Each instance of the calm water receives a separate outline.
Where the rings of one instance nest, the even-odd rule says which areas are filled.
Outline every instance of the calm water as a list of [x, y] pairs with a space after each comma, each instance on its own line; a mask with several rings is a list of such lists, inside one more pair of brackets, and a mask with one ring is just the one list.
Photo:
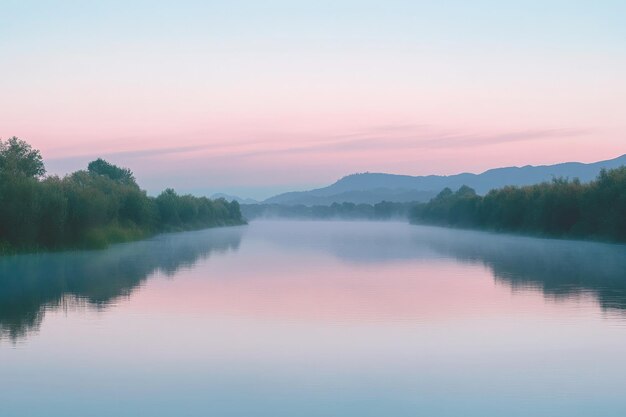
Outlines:
[[622, 417], [626, 415], [626, 246], [544, 240], [412, 226], [399, 223], [342, 222], [254, 222], [250, 226], [161, 236], [152, 240], [116, 246], [104, 251], [0, 257], [0, 417], [111, 416], [243, 416], [247, 417], [308, 416], [507, 416], [583, 416]]

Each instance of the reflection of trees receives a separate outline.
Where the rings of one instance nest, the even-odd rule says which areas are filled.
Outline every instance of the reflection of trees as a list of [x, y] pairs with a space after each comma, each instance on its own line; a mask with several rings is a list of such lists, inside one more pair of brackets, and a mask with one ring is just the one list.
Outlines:
[[626, 311], [626, 246], [587, 242], [540, 239], [437, 228], [426, 228], [419, 228], [416, 238], [419, 243], [446, 255], [450, 255], [462, 261], [481, 262], [492, 270], [497, 281], [505, 283], [515, 288], [528, 287], [540, 289], [546, 295], [552, 297], [569, 297], [584, 293], [593, 294], [604, 309], [617, 309]]
[[429, 226], [411, 226], [395, 223], [384, 223], [334, 222], [294, 224], [285, 221], [285, 227], [278, 222], [269, 222], [262, 226], [268, 228], [267, 233], [263, 233], [264, 238], [286, 250], [299, 248], [314, 251], [325, 250], [343, 261], [361, 264], [371, 264], [421, 259], [430, 263], [433, 259], [445, 257], [471, 263], [482, 263], [490, 269], [497, 281], [515, 288], [532, 288], [540, 290], [548, 297], [571, 297], [583, 293], [593, 295], [604, 309], [617, 309], [626, 313], [626, 245], [607, 244], [592, 242], [543, 239]]
[[238, 249], [243, 231], [237, 227], [179, 234], [170, 234], [144, 241], [118, 245], [102, 251], [83, 251], [12, 256], [0, 258], [0, 338], [7, 336], [12, 339], [23, 337], [29, 332], [38, 330], [46, 310], [59, 308], [69, 305], [86, 305], [102, 309], [118, 298], [130, 295], [143, 281], [156, 272], [172, 275], [181, 268], [190, 266], [214, 253]]
[[[626, 246], [584, 242], [537, 239], [431, 227], [386, 224], [332, 223], [282, 224], [274, 222], [267, 224], [268, 230], [257, 232], [281, 247], [289, 257], [289, 250], [327, 251], [348, 262], [367, 263], [381, 263], [406, 259], [422, 259], [429, 261], [438, 257], [451, 257], [464, 262], [481, 263], [492, 270], [496, 280], [514, 288], [537, 288], [549, 297], [570, 297], [582, 293], [594, 295], [603, 308], [626, 312]], [[236, 227], [181, 234], [163, 235], [151, 240], [113, 246], [109, 250], [22, 255], [0, 258], [0, 337], [19, 338], [37, 330], [46, 310], [86, 305], [95, 308], [105, 308], [117, 299], [129, 295], [145, 280], [157, 271], [171, 276], [181, 268], [190, 266], [214, 253], [238, 249], [244, 229]]]

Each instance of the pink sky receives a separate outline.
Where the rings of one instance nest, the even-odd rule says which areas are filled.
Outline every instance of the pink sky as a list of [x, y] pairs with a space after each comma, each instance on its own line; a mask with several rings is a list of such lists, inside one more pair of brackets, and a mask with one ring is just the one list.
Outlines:
[[45, 9], [9, 8], [8, 38], [0, 37], [0, 58], [4, 63], [0, 80], [0, 137], [20, 136], [42, 151], [50, 173], [63, 174], [83, 167], [98, 156], [132, 168], [142, 185], [152, 192], [168, 186], [201, 193], [224, 191], [259, 197], [281, 190], [327, 185], [345, 174], [368, 171], [418, 175], [484, 171], [493, 167], [610, 159], [626, 153], [626, 57], [623, 53], [622, 27], [607, 7], [589, 10], [580, 5], [564, 17], [561, 10], [551, 10], [538, 3], [520, 11], [502, 5], [485, 14], [477, 3], [472, 9], [460, 3], [450, 10], [431, 5], [420, 8], [402, 2], [404, 13], [372, 5], [356, 13], [347, 5], [327, 14], [329, 5], [292, 7], [277, 1], [274, 8], [260, 10], [251, 2], [248, 9], [215, 5], [210, 11], [196, 3], [173, 8], [144, 9], [139, 3], [129, 7], [126, 17], [113, 7], [94, 11], [88, 5]]

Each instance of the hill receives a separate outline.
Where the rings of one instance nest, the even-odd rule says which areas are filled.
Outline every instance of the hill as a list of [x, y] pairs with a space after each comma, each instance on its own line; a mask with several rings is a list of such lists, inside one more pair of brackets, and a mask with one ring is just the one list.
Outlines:
[[626, 165], [626, 154], [614, 159], [587, 164], [576, 162], [571, 162], [552, 165], [498, 168], [489, 170], [479, 174], [467, 173], [445, 176], [432, 175], [426, 176], [414, 176], [377, 173], [364, 173], [348, 175], [329, 186], [308, 191], [288, 192], [266, 199], [264, 204], [303, 205], [329, 205], [335, 202], [346, 202], [372, 204], [382, 201], [401, 202], [418, 201], [423, 202], [428, 201], [446, 187], [456, 190], [464, 184], [474, 189], [482, 196], [490, 190], [508, 185], [525, 186], [550, 181], [554, 178], [577, 178], [582, 182], [589, 182], [596, 178], [602, 169], [611, 169]]

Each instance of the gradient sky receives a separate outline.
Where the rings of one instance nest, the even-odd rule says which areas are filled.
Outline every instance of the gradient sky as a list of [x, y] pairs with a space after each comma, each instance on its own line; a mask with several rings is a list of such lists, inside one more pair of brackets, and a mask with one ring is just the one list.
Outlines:
[[415, 1], [390, 0], [278, 1], [66, 1], [0, 0], [0, 137], [19, 136], [41, 150], [51, 173], [63, 174], [86, 166], [86, 162], [99, 156], [133, 169], [141, 185], [153, 193], [167, 186], [200, 194], [222, 191], [260, 198], [281, 191], [324, 185], [352, 172], [374, 171], [417, 175], [479, 172], [492, 167], [610, 159], [626, 152], [626, 1]]

